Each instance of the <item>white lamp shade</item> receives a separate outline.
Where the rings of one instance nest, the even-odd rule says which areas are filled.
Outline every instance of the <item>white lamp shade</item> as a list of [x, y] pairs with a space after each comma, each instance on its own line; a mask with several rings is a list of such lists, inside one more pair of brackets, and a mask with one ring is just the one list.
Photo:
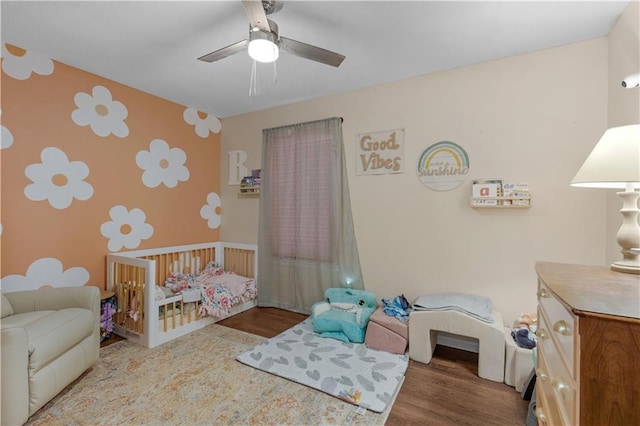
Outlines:
[[571, 182], [571, 186], [598, 188], [626, 188], [629, 183], [635, 187], [640, 187], [640, 124], [629, 125], [611, 128], [606, 131], [588, 157]]

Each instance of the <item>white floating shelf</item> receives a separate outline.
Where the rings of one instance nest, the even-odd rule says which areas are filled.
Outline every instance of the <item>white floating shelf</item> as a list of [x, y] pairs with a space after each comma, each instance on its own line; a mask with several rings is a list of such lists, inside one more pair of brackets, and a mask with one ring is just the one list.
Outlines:
[[498, 208], [525, 209], [531, 207], [531, 197], [471, 197], [471, 201], [470, 203], [472, 208]]

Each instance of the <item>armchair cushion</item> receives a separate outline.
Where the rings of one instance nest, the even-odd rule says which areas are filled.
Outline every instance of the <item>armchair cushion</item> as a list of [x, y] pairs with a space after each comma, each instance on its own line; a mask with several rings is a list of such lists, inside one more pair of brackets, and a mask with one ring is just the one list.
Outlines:
[[342, 288], [330, 288], [325, 291], [326, 301], [316, 303], [312, 307], [313, 330], [323, 336], [349, 342], [363, 343], [367, 325], [370, 317], [377, 307], [377, 300], [374, 294], [367, 291]]
[[29, 368], [36, 372], [43, 366], [56, 359], [67, 351], [78, 344], [94, 331], [93, 312], [82, 308], [69, 308], [58, 311], [40, 311], [26, 313], [9, 317], [2, 322], [6, 325], [14, 325], [23, 327], [26, 331], [29, 338], [28, 347], [29, 355]]
[[14, 313], [13, 308], [9, 300], [2, 293], [1, 297], [1, 301], [0, 303], [1, 313], [0, 318], [4, 318], [13, 314]]

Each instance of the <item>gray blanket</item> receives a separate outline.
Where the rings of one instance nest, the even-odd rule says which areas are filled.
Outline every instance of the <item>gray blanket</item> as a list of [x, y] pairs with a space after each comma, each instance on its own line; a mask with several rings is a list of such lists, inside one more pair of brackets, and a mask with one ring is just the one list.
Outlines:
[[423, 311], [455, 310], [467, 314], [476, 319], [489, 323], [493, 323], [494, 319], [492, 315], [492, 300], [486, 297], [477, 295], [460, 293], [442, 293], [423, 296], [419, 296], [413, 304], [414, 311]]

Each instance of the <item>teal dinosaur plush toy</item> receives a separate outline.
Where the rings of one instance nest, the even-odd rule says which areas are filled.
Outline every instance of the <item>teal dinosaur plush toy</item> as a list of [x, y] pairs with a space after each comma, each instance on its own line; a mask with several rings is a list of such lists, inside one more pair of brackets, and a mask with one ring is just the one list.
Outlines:
[[326, 301], [320, 302], [313, 305], [311, 310], [312, 314], [313, 330], [323, 337], [333, 338], [346, 342], [363, 343], [365, 338], [366, 328], [370, 317], [377, 307], [377, 297], [372, 293], [367, 291], [344, 288], [330, 288], [325, 291]]

